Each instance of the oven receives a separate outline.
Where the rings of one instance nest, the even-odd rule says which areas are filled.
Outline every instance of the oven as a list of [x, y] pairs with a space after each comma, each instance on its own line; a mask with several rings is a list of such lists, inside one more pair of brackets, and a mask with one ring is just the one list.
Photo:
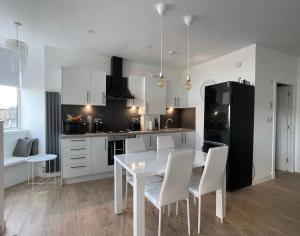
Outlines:
[[132, 134], [117, 135], [111, 134], [108, 138], [108, 165], [110, 166], [114, 165], [114, 155], [123, 154], [125, 154], [125, 140], [128, 138], [133, 138], [136, 136]]

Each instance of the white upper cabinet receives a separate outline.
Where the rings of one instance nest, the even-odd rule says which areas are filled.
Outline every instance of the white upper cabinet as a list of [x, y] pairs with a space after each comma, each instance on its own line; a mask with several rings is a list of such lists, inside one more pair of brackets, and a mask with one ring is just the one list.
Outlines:
[[68, 68], [63, 68], [62, 73], [62, 104], [79, 105], [84, 105], [88, 104], [102, 106], [106, 105], [105, 92], [106, 94], [106, 74], [105, 72], [85, 70], [84, 69]]
[[97, 71], [91, 71], [90, 84], [90, 104], [92, 105], [105, 106], [106, 104], [106, 97], [105, 99], [106, 93], [106, 74], [105, 72]]
[[135, 106], [140, 107], [144, 106], [144, 77], [138, 76], [129, 76], [128, 79], [128, 88], [131, 93], [135, 98], [133, 99], [128, 99], [127, 102], [127, 106]]
[[144, 108], [145, 114], [165, 114], [166, 112], [166, 86], [162, 87], [161, 89], [158, 85], [158, 78], [146, 77], [144, 79], [144, 87], [145, 95]]
[[88, 103], [90, 86], [90, 71], [71, 68], [63, 68], [62, 73], [62, 104], [79, 105], [85, 105]]
[[188, 107], [188, 94], [184, 87], [184, 85], [182, 81], [180, 80], [168, 80], [167, 83], [167, 106], [170, 107], [177, 107], [181, 108]]

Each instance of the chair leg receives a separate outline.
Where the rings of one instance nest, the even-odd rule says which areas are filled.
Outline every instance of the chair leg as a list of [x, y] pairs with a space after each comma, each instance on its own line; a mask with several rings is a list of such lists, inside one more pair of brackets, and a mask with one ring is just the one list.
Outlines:
[[160, 207], [159, 212], [159, 218], [158, 231], [158, 236], [162, 235], [161, 234], [161, 225], [162, 211]]
[[200, 234], [200, 230], [201, 216], [201, 196], [199, 196], [198, 203], [198, 234]]
[[189, 198], [186, 199], [187, 203], [187, 217], [188, 231], [188, 235], [190, 235], [190, 215], [189, 202]]
[[125, 195], [125, 205], [124, 203], [125, 207], [124, 205], [125, 209], [127, 208], [127, 204], [128, 192], [128, 183], [126, 179]]
[[176, 203], [176, 216], [178, 216], [178, 200]]

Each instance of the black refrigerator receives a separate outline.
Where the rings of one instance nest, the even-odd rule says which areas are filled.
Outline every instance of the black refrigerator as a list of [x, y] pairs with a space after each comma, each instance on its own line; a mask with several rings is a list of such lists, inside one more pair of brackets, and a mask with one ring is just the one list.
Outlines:
[[254, 99], [255, 91], [254, 86], [242, 84], [237, 82], [226, 82], [205, 87], [205, 102], [204, 125], [204, 136], [203, 151], [207, 151], [211, 147], [219, 146], [225, 144], [229, 146], [229, 150], [227, 166], [227, 190], [232, 191], [252, 184], [253, 168], [253, 146], [254, 124]]

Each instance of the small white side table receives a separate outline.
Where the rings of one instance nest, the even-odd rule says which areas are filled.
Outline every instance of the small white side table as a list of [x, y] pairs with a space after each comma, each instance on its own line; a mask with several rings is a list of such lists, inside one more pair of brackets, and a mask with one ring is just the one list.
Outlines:
[[[48, 161], [54, 160], [54, 165], [55, 171], [56, 173], [56, 163], [57, 155], [51, 154], [44, 154], [40, 155], [37, 155], [26, 158], [26, 160], [28, 164], [28, 184], [34, 185], [35, 184], [46, 184], [42, 182], [34, 182], [34, 164], [36, 163]], [[56, 182], [56, 176], [54, 176], [54, 181], [52, 182], [46, 182], [50, 184], [55, 184]], [[49, 164], [49, 168], [51, 171], [51, 161]], [[48, 177], [50, 180], [50, 173], [49, 171]], [[31, 183], [30, 180], [30, 171], [31, 173]], [[30, 163], [31, 165], [31, 172], [30, 169]]]

